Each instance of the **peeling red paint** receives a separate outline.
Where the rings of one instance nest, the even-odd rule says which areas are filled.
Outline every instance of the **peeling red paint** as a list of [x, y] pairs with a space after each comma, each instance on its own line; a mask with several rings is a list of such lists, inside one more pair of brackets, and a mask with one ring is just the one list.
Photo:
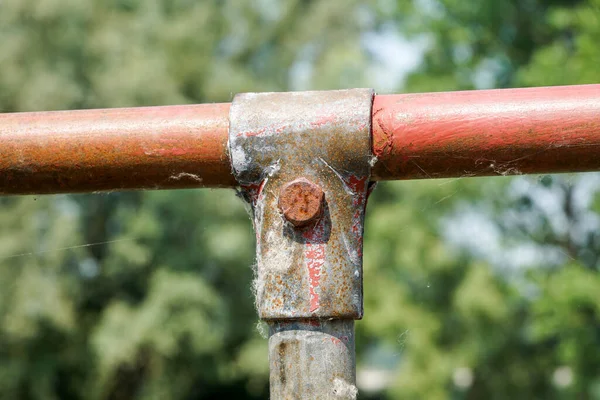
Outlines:
[[335, 115], [330, 115], [328, 116], [324, 116], [310, 123], [312, 127], [321, 127], [328, 124], [332, 124], [336, 122], [337, 120], [337, 116]]
[[360, 245], [357, 249], [357, 253], [360, 258], [363, 254], [362, 250], [363, 234], [363, 219], [365, 211], [367, 198], [370, 193], [370, 190], [366, 190], [368, 183], [368, 178], [358, 177], [350, 174], [345, 181], [347, 186], [354, 192], [353, 205], [354, 210], [351, 231], [357, 241]]
[[256, 205], [258, 201], [262, 198], [262, 194], [265, 184], [265, 180], [260, 181], [262, 182], [240, 185], [240, 187], [247, 195], [252, 205]]
[[344, 179], [344, 180], [346, 184], [353, 192], [357, 193], [361, 193], [365, 191], [365, 189], [368, 179], [365, 177], [359, 177], [352, 175], [348, 175], [348, 177]]
[[320, 305], [320, 297], [319, 290], [322, 268], [326, 259], [326, 246], [324, 238], [325, 230], [325, 219], [321, 218], [315, 226], [304, 233], [303, 235], [307, 242], [304, 251], [304, 255], [309, 276], [310, 308], [311, 313], [319, 309]]
[[373, 151], [379, 160], [373, 170], [373, 178], [377, 180], [499, 175], [534, 173], [582, 172], [600, 169], [600, 159], [596, 151], [600, 142], [600, 85], [589, 85], [412, 94], [375, 96], [372, 117]]
[[254, 131], [238, 132], [236, 135], [236, 137], [251, 137], [260, 136], [266, 132], [268, 130], [265, 128], [263, 129], [262, 129]]

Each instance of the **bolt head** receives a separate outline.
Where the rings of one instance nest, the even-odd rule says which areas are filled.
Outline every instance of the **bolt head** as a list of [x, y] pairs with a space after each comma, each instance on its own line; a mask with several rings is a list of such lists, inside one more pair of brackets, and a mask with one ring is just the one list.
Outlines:
[[300, 178], [284, 185], [281, 189], [278, 203], [280, 209], [286, 220], [296, 227], [304, 227], [311, 224], [319, 219], [323, 212], [324, 194], [320, 187], [305, 178]]

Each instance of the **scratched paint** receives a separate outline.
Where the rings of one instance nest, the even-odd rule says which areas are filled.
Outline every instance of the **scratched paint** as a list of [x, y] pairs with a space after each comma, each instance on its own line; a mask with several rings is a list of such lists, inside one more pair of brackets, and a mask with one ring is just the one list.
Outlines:
[[375, 96], [373, 107], [373, 150], [379, 161], [372, 170], [374, 180], [430, 178], [538, 173], [580, 172], [600, 169], [600, 159], [596, 151], [600, 143], [600, 85], [591, 85], [415, 94], [408, 94]]
[[[575, 86], [375, 96], [372, 111], [372, 150], [379, 160], [373, 170], [371, 180], [412, 179], [531, 173], [581, 172], [600, 170], [600, 159], [595, 151], [600, 145], [600, 85]], [[238, 183], [233, 177], [227, 148], [229, 104], [196, 105], [115, 109], [0, 114], [0, 194], [30, 194], [197, 187], [235, 187]], [[349, 114], [353, 111], [317, 111], [301, 122], [312, 128], [343, 126], [370, 130], [371, 120], [361, 121]], [[279, 123], [256, 130], [237, 131], [239, 138], [255, 136], [267, 139], [299, 125]], [[268, 118], [277, 121], [278, 108], [273, 106]], [[182, 173], [190, 178], [170, 179]]]
[[304, 255], [309, 276], [310, 310], [312, 314], [320, 308], [320, 281], [322, 269], [325, 263], [326, 257], [326, 247], [324, 239], [325, 233], [325, 220], [321, 218], [315, 227], [306, 231], [303, 235], [306, 240], [306, 245], [304, 249]]
[[[252, 215], [257, 236], [257, 277], [254, 284], [259, 317], [268, 320], [327, 318], [358, 319], [362, 317], [362, 240], [364, 216], [372, 159], [370, 129], [372, 90], [351, 90], [324, 92], [245, 94], [236, 96], [231, 108], [229, 144], [233, 170], [244, 196], [252, 206]], [[319, 186], [324, 194], [325, 203], [322, 214], [316, 226], [303, 227], [287, 222], [279, 208], [278, 195], [281, 189], [302, 177]], [[260, 196], [255, 195], [260, 187]]]

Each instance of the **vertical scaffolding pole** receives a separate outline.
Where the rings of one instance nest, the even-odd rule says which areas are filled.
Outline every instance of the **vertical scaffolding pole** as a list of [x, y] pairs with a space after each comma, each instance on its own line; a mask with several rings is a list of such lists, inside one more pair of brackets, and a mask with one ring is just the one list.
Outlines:
[[355, 376], [354, 320], [362, 318], [362, 247], [364, 214], [373, 159], [371, 149], [370, 124], [373, 93], [369, 88], [343, 91], [287, 93], [244, 94], [236, 96], [230, 110], [229, 146], [234, 174], [241, 187], [241, 193], [251, 205], [257, 244], [256, 300], [259, 316], [270, 324], [269, 342], [271, 399], [356, 399]]

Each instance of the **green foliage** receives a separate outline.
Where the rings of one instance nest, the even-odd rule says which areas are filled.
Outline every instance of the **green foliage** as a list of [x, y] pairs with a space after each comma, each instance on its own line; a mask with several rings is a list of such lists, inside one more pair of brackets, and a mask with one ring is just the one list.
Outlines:
[[536, 51], [531, 62], [520, 74], [520, 79], [524, 84], [533, 86], [546, 85], [597, 83], [599, 74], [596, 67], [598, 58], [597, 44], [600, 39], [600, 1], [591, 0], [574, 7], [552, 7], [546, 18], [547, 23], [556, 33], [556, 40], [546, 43]]
[[[365, 49], [362, 33], [390, 29], [425, 43], [422, 65], [407, 78], [405, 91], [420, 91], [598, 82], [599, 1], [486, 0], [476, 3], [453, 0], [381, 1], [313, 0], [109, 0], [5, 0], [0, 3], [0, 112], [226, 101], [236, 92], [369, 86], [378, 56]], [[177, 191], [0, 198], [0, 399], [137, 399], [266, 398], [268, 373], [266, 342], [257, 324], [250, 287], [254, 249], [252, 227], [239, 198], [231, 191]], [[575, 207], [575, 193], [586, 188], [582, 180], [561, 176], [512, 180], [505, 178], [436, 180], [380, 184], [369, 203], [365, 240], [365, 319], [357, 324], [359, 371], [373, 367], [387, 376], [383, 391], [370, 393], [377, 398], [436, 399], [600, 399], [600, 281], [599, 277], [600, 235], [584, 223], [597, 219], [600, 201]], [[498, 232], [497, 256], [524, 244], [555, 256], [516, 267], [483, 251], [485, 236], [476, 249], [457, 244], [446, 228], [473, 210]], [[560, 205], [551, 214], [536, 200], [541, 191]], [[515, 194], [516, 183], [529, 189]]]
[[[598, 236], [591, 204], [576, 206], [576, 192], [585, 190], [583, 180], [557, 176], [513, 181], [499, 178], [395, 183], [379, 188], [369, 205], [365, 247], [365, 321], [359, 325], [363, 344], [384, 342], [395, 356], [388, 394], [390, 398], [441, 399], [519, 398], [540, 399], [600, 398], [600, 364], [595, 350], [600, 343]], [[408, 91], [454, 90], [481, 87], [591, 83], [600, 81], [597, 56], [599, 2], [595, 1], [487, 1], [474, 4], [451, 0], [395, 2], [401, 29], [408, 35], [426, 37], [428, 44], [421, 67], [406, 81]], [[538, 261], [514, 269], [505, 258], [484, 256], [481, 249], [453, 247], [444, 229], [468, 210], [486, 219], [499, 234], [499, 248], [495, 250], [496, 257], [519, 246], [533, 246], [538, 250]], [[559, 206], [551, 212], [535, 199], [541, 190]], [[524, 182], [529, 189], [515, 197], [512, 182]], [[559, 254], [543, 262], [544, 253]], [[581, 228], [585, 220], [595, 228]], [[481, 237], [481, 247], [485, 247], [486, 236]]]

